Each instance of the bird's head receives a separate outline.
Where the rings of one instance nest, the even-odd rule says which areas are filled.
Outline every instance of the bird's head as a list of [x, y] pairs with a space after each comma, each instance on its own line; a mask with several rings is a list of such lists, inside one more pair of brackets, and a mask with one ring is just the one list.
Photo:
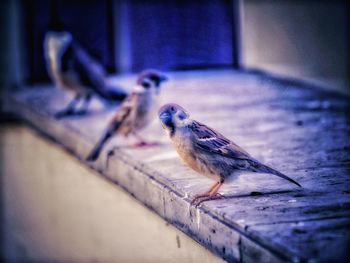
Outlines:
[[62, 31], [64, 32], [58, 32], [50, 31], [46, 33], [44, 43], [45, 55], [50, 59], [57, 59], [57, 58], [62, 56], [62, 55], [73, 41], [72, 35], [68, 32]]
[[189, 118], [190, 117], [188, 113], [185, 109], [178, 105], [173, 103], [170, 103], [165, 105], [160, 108], [159, 113], [158, 115], [164, 129], [168, 130], [168, 131], [170, 135], [171, 136], [175, 134], [176, 128], [180, 128], [188, 124]]
[[160, 72], [156, 70], [150, 69], [143, 71], [139, 76], [137, 80], [137, 86], [141, 88], [143, 91], [152, 90], [156, 92], [158, 95], [160, 87], [162, 83], [168, 80], [167, 76]]

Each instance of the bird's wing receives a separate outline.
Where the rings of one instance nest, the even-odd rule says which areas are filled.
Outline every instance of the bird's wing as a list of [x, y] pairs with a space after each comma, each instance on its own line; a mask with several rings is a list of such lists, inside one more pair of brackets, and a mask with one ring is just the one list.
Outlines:
[[227, 158], [234, 159], [233, 165], [238, 169], [249, 170], [255, 172], [267, 173], [275, 175], [279, 177], [287, 180], [301, 187], [300, 184], [284, 174], [272, 168], [261, 163], [252, 157], [245, 151], [240, 147], [219, 133], [203, 124], [193, 121], [191, 128], [193, 132], [193, 143], [195, 148], [203, 151], [219, 155]]
[[74, 47], [75, 69], [79, 77], [82, 84], [91, 88], [95, 91], [98, 92], [105, 89], [105, 78], [106, 74], [104, 69], [102, 65], [98, 61], [94, 59], [89, 55], [85, 49], [76, 43], [74, 43]]
[[191, 128], [192, 132], [193, 144], [195, 148], [203, 151], [212, 153], [220, 155], [229, 158], [244, 159], [255, 160], [248, 153], [236, 144], [231, 141], [219, 133], [205, 125], [194, 120], [190, 128]]
[[125, 129], [124, 132], [128, 133], [132, 129], [134, 122], [136, 118], [138, 101], [139, 101], [139, 97], [137, 93], [131, 93], [122, 103], [111, 121], [109, 129], [114, 130], [121, 129]]

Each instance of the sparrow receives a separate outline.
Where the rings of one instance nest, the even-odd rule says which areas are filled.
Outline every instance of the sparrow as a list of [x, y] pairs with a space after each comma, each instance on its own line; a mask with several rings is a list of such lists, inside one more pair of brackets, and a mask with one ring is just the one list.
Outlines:
[[198, 205], [205, 201], [217, 199], [221, 197], [218, 193], [218, 191], [225, 181], [236, 176], [241, 172], [245, 171], [271, 174], [287, 180], [301, 187], [299, 183], [278, 171], [262, 163], [257, 160], [235, 143], [213, 129], [195, 120], [191, 119], [189, 113], [179, 105], [170, 103], [161, 107], [159, 111], [159, 118], [163, 127], [167, 132], [177, 152], [181, 158], [190, 168], [203, 175], [213, 178], [216, 182], [207, 192], [195, 196], [191, 203]]
[[130, 134], [132, 134], [140, 141], [135, 146], [144, 146], [149, 144], [137, 133], [139, 131], [146, 127], [157, 116], [158, 104], [158, 100], [161, 84], [168, 79], [165, 75], [155, 70], [144, 70], [139, 76], [135, 86], [129, 96], [123, 101], [110, 121], [103, 135], [86, 159], [88, 161], [95, 161], [98, 157], [105, 143], [115, 134], [122, 135], [126, 137]]
[[[49, 75], [56, 86], [73, 94], [74, 97], [66, 108], [56, 113], [54, 117], [59, 118], [80, 113], [85, 113], [93, 94], [97, 94], [106, 101], [121, 101], [127, 96], [127, 92], [120, 87], [112, 87], [106, 84], [106, 72], [100, 63], [91, 57], [85, 49], [74, 40], [71, 33], [64, 31], [60, 32], [50, 31], [46, 33], [44, 40], [44, 55]], [[75, 110], [80, 100], [84, 100], [80, 111]]]

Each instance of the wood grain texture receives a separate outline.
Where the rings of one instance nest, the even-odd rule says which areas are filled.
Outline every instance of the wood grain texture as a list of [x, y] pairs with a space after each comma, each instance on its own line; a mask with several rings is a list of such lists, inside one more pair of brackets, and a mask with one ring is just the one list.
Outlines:
[[[350, 139], [349, 100], [338, 95], [291, 82], [281, 82], [266, 76], [223, 70], [219, 71], [198, 71], [170, 73], [171, 81], [162, 89], [162, 103], [176, 102], [188, 110], [194, 118], [216, 129], [245, 149], [253, 156], [298, 181], [304, 188], [299, 189], [288, 182], [271, 175], [246, 173], [231, 183], [224, 185], [220, 191], [226, 199], [207, 202], [197, 209], [188, 205], [194, 195], [207, 189], [213, 181], [192, 171], [181, 162], [156, 119], [143, 133], [147, 139], [161, 141], [161, 146], [139, 149], [127, 147], [129, 141], [122, 137], [115, 138], [107, 145], [98, 162], [87, 164], [130, 193], [135, 198], [218, 255], [229, 261], [269, 261], [345, 260], [347, 255], [334, 250], [327, 253], [321, 253], [326, 246], [336, 246], [345, 251], [349, 243], [345, 236], [336, 234], [344, 231], [350, 220]], [[46, 87], [20, 91], [12, 96], [13, 111], [33, 126], [56, 141], [83, 160], [100, 135], [114, 109], [104, 109], [98, 101], [94, 101], [89, 115], [57, 121], [51, 116], [70, 99], [58, 90]], [[110, 80], [132, 88], [136, 76], [131, 75]], [[114, 155], [109, 158], [107, 167], [107, 152], [114, 147]], [[303, 230], [295, 230], [302, 223]]]

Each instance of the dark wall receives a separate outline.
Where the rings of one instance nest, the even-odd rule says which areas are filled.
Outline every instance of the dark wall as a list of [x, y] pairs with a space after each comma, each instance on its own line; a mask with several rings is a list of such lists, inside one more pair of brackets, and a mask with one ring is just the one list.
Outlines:
[[[44, 80], [48, 80], [43, 55], [43, 41], [45, 33], [49, 30], [67, 30], [99, 61], [104, 65], [109, 72], [133, 71], [137, 72], [150, 67], [165, 70], [187, 69], [236, 65], [235, 55], [233, 16], [233, 0], [202, 1], [196, 0], [181, 1], [177, 0], [150, 1], [138, 0], [121, 1], [103, 0], [91, 0], [87, 1], [79, 0], [31, 0], [22, 2], [22, 11], [25, 18], [26, 45], [28, 49], [29, 80], [33, 82]], [[122, 70], [118, 60], [127, 60], [128, 66], [126, 70]], [[123, 43], [125, 49], [116, 51]], [[121, 31], [121, 27], [128, 30]], [[125, 7], [122, 11], [121, 6]]]
[[178, 69], [199, 68], [211, 66], [231, 66], [235, 63], [234, 58], [233, 29], [233, 6], [232, 1], [227, 0], [207, 1], [198, 1], [194, 0], [182, 1], [171, 0], [173, 1], [131, 1], [128, 6], [128, 18], [130, 34], [132, 69], [138, 71], [147, 67], [151, 67], [173, 69]]
[[71, 32], [74, 38], [79, 42], [97, 59], [111, 72], [115, 70], [114, 63], [114, 42], [112, 15], [113, 5], [112, 1], [104, 0], [95, 1], [71, 0], [53, 0], [49, 1], [41, 0], [32, 0], [30, 1], [23, 1], [22, 11], [25, 18], [26, 38], [28, 49], [28, 60], [30, 81], [38, 81], [48, 79], [44, 62], [43, 51], [43, 41], [45, 34], [48, 30], [65, 30]]

